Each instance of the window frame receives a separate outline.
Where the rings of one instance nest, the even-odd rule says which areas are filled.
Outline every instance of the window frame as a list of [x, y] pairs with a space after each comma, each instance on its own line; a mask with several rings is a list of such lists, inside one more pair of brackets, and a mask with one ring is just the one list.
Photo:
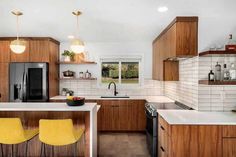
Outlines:
[[[143, 56], [141, 55], [131, 55], [113, 56], [108, 55], [104, 56], [100, 56], [99, 63], [99, 69], [98, 86], [100, 87], [107, 88], [107, 85], [109, 84], [103, 83], [102, 82], [102, 63], [105, 62], [118, 62], [119, 64], [119, 79], [117, 85], [118, 86], [124, 88], [137, 88], [143, 85], [143, 79], [144, 81], [143, 74]], [[127, 83], [128, 84], [122, 83], [121, 82], [121, 72], [122, 62], [138, 62], [139, 64], [139, 83], [135, 84]]]

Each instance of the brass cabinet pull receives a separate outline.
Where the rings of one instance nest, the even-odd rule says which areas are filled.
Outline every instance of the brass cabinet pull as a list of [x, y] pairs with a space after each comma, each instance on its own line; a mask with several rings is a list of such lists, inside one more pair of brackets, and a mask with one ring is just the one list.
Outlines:
[[163, 151], [161, 152], [165, 152], [164, 148], [161, 146], [160, 149]]
[[164, 130], [166, 129], [162, 126], [159, 127], [163, 130]]

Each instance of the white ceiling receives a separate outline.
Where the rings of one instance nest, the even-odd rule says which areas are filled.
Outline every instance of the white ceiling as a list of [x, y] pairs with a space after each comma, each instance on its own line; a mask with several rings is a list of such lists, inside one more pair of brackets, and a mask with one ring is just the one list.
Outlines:
[[[212, 21], [222, 23], [227, 18], [229, 23], [227, 29], [230, 31], [236, 30], [236, 23], [235, 19], [236, 11], [236, 0], [0, 0], [0, 36], [15, 36], [16, 32], [16, 19], [10, 12], [13, 10], [19, 10], [24, 12], [24, 16], [20, 18], [20, 32], [22, 36], [49, 36], [61, 41], [68, 41], [67, 36], [75, 34], [76, 24], [76, 19], [70, 12], [77, 10], [81, 10], [83, 13], [79, 20], [80, 28], [79, 34], [81, 39], [87, 42], [113, 42], [122, 41], [126, 42], [133, 41], [152, 41], [160, 32], [176, 16], [198, 16], [205, 21], [203, 22]], [[157, 12], [157, 7], [164, 5], [168, 6], [169, 11], [165, 13], [161, 13]], [[217, 23], [211, 23], [211, 26], [217, 25]]]

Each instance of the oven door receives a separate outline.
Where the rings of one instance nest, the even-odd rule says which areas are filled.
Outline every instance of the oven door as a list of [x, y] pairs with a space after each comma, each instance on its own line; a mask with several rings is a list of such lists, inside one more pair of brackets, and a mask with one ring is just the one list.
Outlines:
[[149, 110], [145, 110], [147, 123], [146, 124], [146, 137], [148, 149], [151, 156], [152, 157], [156, 157], [157, 155], [157, 128], [156, 129], [157, 123], [157, 118], [156, 116], [152, 116], [148, 111]]

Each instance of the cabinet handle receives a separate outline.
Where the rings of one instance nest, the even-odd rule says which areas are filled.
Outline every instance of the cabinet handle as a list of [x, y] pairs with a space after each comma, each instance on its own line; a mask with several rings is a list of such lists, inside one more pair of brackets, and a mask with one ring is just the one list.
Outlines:
[[1, 92], [0, 94], [0, 99], [1, 97]]
[[162, 126], [159, 127], [163, 130], [164, 130], [166, 129]]
[[165, 152], [164, 148], [161, 146], [160, 149], [163, 151], [161, 152]]

